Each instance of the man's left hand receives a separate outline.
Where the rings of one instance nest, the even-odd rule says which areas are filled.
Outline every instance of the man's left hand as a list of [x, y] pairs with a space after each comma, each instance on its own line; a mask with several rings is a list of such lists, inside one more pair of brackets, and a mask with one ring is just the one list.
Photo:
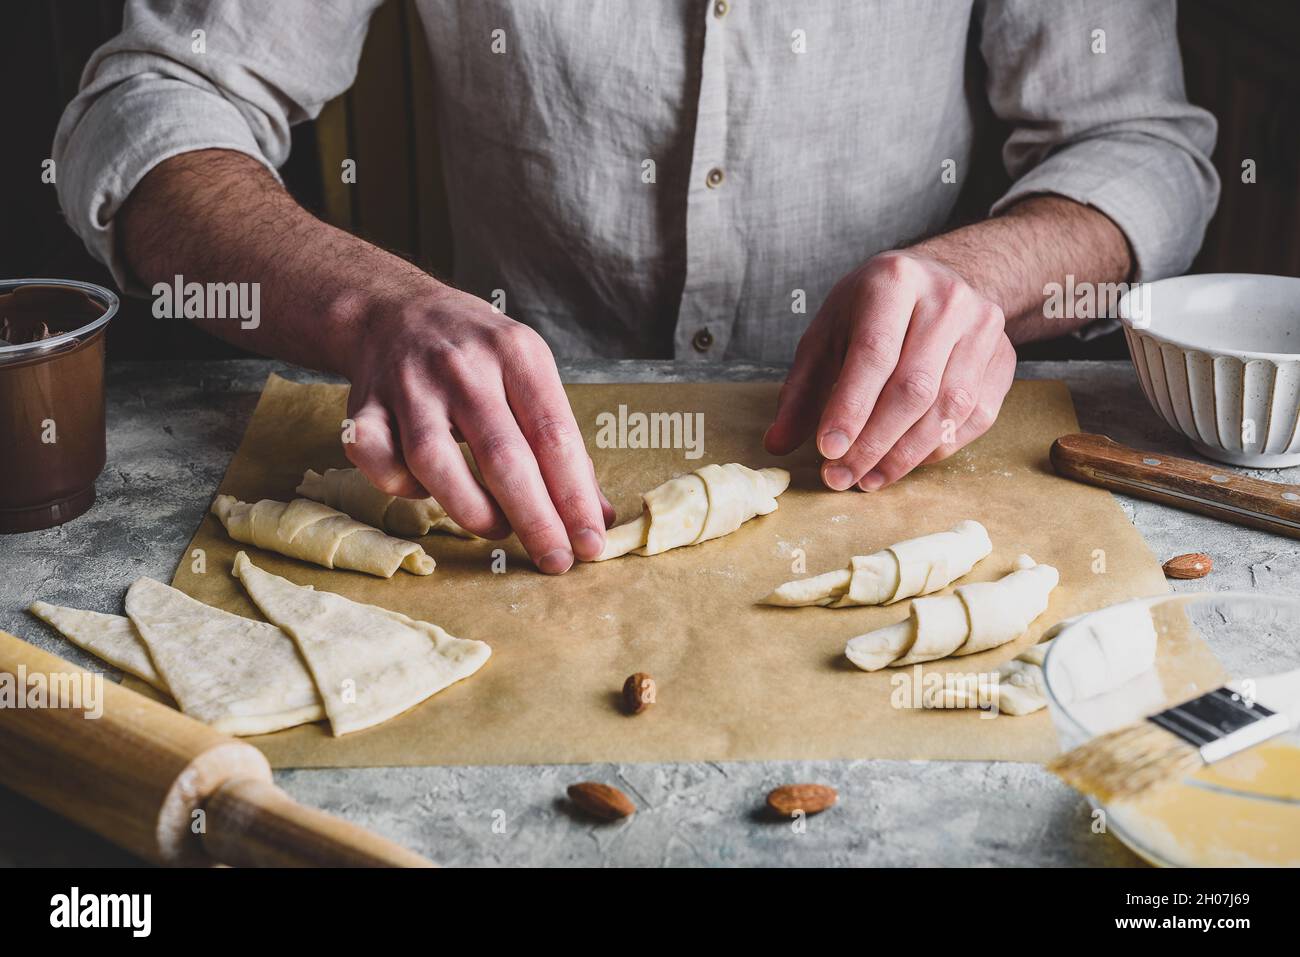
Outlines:
[[774, 454], [789, 454], [813, 433], [823, 458], [822, 478], [829, 488], [874, 491], [901, 478], [921, 464], [943, 459], [984, 433], [993, 424], [1013, 378], [1016, 358], [1000, 307], [979, 293], [954, 270], [917, 250], [888, 252], [875, 256], [836, 284], [799, 344], [790, 374], [780, 393], [777, 415], [765, 438], [765, 448]]

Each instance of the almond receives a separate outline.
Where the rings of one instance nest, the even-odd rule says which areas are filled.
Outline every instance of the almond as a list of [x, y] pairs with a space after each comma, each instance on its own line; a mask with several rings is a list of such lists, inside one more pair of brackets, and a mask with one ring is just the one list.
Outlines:
[[638, 714], [644, 711], [656, 702], [657, 685], [651, 674], [637, 672], [629, 676], [624, 683], [622, 693], [624, 708], [630, 714]]
[[1188, 553], [1173, 557], [1163, 564], [1163, 572], [1167, 577], [1177, 579], [1199, 579], [1209, 574], [1213, 567], [1212, 559], [1206, 553]]
[[777, 814], [782, 817], [793, 817], [800, 811], [807, 815], [817, 814], [833, 806], [837, 802], [838, 796], [836, 789], [825, 785], [804, 783], [782, 786], [770, 792], [767, 797], [767, 805]]
[[571, 801], [584, 812], [602, 820], [615, 820], [633, 815], [636, 809], [631, 800], [617, 788], [599, 782], [581, 782], [568, 787], [567, 794]]

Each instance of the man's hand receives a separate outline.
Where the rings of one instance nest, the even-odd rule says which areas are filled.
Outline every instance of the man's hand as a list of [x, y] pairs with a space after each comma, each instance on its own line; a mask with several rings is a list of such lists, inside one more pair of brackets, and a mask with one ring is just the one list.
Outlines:
[[[345, 446], [346, 455], [381, 489], [406, 498], [433, 495], [462, 527], [488, 538], [503, 538], [512, 528], [541, 571], [554, 574], [568, 570], [575, 556], [588, 561], [600, 553], [613, 510], [601, 492], [549, 349], [537, 333], [493, 310], [485, 301], [445, 286], [435, 296], [385, 307], [360, 325], [354, 357], [343, 370], [352, 383], [347, 413], [356, 423], [356, 442]], [[460, 436], [467, 442], [487, 488], [477, 482], [456, 444]]]
[[995, 217], [932, 238], [913, 247], [876, 256], [841, 280], [834, 288], [801, 341], [765, 445], [773, 454], [788, 454], [814, 433], [825, 463], [821, 474], [829, 488], [875, 490], [902, 477], [919, 464], [941, 460], [991, 427], [1014, 375], [1015, 355], [1011, 343], [1061, 336], [1086, 323], [1087, 318], [1046, 319], [1043, 307], [1047, 284], [1065, 282], [1068, 274], [1078, 283], [1127, 282], [1135, 264], [1124, 233], [1102, 212], [1057, 195], [1027, 197]]
[[[298, 205], [257, 160], [227, 150], [200, 150], [166, 159], [142, 179], [115, 217], [122, 252], [135, 275], [146, 285], [178, 275], [197, 282], [254, 282], [260, 284], [262, 320], [254, 329], [220, 319], [199, 321], [206, 330], [243, 348], [347, 376], [352, 385], [347, 413], [356, 423], [356, 443], [345, 445], [346, 453], [379, 488], [403, 496], [433, 495], [460, 525], [486, 537], [503, 537], [513, 530], [542, 572], [562, 573], [577, 559], [593, 559], [601, 551], [613, 511], [601, 493], [549, 350], [534, 332], [500, 314], [483, 301], [445, 285], [400, 258], [322, 222]], [[456, 442], [461, 435], [468, 442], [486, 487], [473, 476]]]
[[828, 487], [840, 491], [855, 486], [871, 492], [897, 480], [922, 463], [942, 459], [985, 432], [994, 421], [1013, 379], [1016, 353], [1006, 335], [1003, 312], [945, 264], [917, 251], [892, 251], [873, 258], [836, 284], [799, 344], [793, 366], [781, 393], [776, 418], [764, 441], [773, 454], [789, 454], [815, 431], [817, 448], [825, 459], [821, 476]]

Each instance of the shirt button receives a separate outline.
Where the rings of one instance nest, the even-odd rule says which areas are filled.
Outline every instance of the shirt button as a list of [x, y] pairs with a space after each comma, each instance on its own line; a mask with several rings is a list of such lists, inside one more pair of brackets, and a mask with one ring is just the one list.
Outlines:
[[697, 331], [694, 336], [692, 342], [695, 349], [701, 353], [706, 352], [712, 347], [714, 340], [710, 331], [706, 328]]
[[720, 186], [724, 179], [724, 174], [722, 169], [715, 167], [708, 172], [706, 179], [706, 183], [709, 188], [716, 188]]
[[729, 5], [726, 0], [716, 0], [713, 6], [713, 10], [715, 17], [720, 18], [724, 17], [729, 11]]

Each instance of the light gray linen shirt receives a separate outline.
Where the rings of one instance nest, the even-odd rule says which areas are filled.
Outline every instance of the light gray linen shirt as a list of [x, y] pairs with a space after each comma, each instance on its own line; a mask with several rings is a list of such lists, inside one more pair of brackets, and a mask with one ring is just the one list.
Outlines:
[[[458, 285], [482, 297], [504, 289], [508, 314], [535, 327], [561, 356], [787, 359], [833, 282], [873, 254], [944, 228], [970, 174], [978, 115], [989, 110], [1010, 129], [1001, 158], [1014, 184], [991, 211], [1038, 192], [1059, 194], [1102, 210], [1128, 235], [1142, 280], [1179, 273], [1194, 256], [1217, 199], [1218, 180], [1207, 158], [1216, 136], [1213, 117], [1186, 103], [1171, 0], [417, 0], [432, 55]], [[241, 151], [275, 168], [288, 157], [291, 125], [311, 118], [353, 82], [374, 0], [129, 0], [123, 32], [94, 54], [56, 135], [59, 196], [70, 224], [125, 288], [128, 276], [114, 243], [113, 216], [142, 176], [160, 161], [189, 150], [218, 147]], [[984, 76], [973, 89], [968, 50]], [[194, 52], [194, 30], [205, 30], [205, 52]]]

